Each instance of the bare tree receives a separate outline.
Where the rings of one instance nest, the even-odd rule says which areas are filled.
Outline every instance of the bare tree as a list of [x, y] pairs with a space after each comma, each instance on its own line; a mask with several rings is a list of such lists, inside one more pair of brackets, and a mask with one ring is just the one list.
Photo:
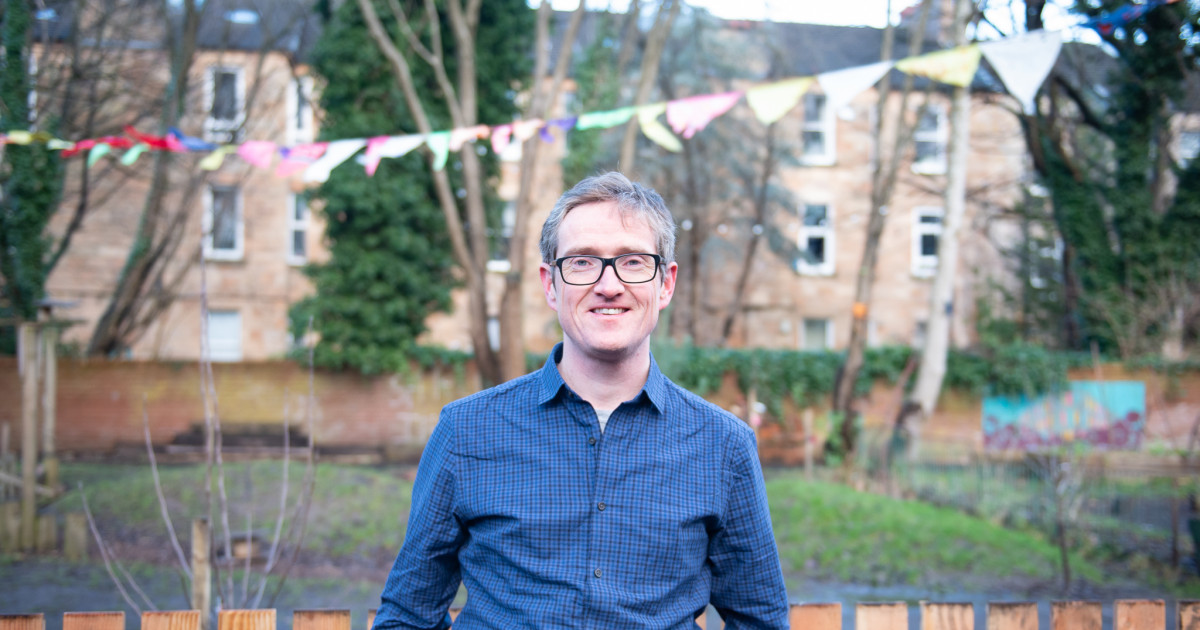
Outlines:
[[[435, 98], [447, 109], [453, 128], [468, 128], [478, 126], [476, 55], [487, 52], [475, 49], [482, 0], [449, 0], [440, 4], [430, 0], [421, 3], [392, 0], [387, 4], [395, 29], [387, 29], [372, 0], [357, 0], [372, 38], [389, 62], [394, 77], [413, 116], [419, 134], [435, 132], [429, 113]], [[485, 381], [494, 383], [517, 377], [525, 372], [520, 302], [528, 231], [528, 218], [538, 149], [532, 138], [522, 147], [530, 156], [521, 160], [521, 189], [518, 195], [515, 223], [508, 253], [509, 271], [505, 278], [500, 317], [500, 353], [492, 349], [487, 328], [488, 321], [486, 267], [490, 255], [484, 203], [486, 180], [480, 157], [472, 150], [461, 152], [462, 196], [457, 195], [445, 170], [430, 166], [437, 197], [443, 211], [455, 259], [463, 271], [468, 297], [470, 335], [477, 364]], [[547, 80], [550, 8], [546, 2], [539, 11], [536, 47], [539, 55], [525, 120], [534, 121], [553, 112], [561, 86], [570, 64], [572, 44], [585, 8], [581, 2], [571, 19], [554, 66], [554, 75]], [[418, 93], [411, 63], [428, 63], [439, 87], [438, 95]], [[452, 79], [441, 27], [444, 22], [450, 25], [457, 71]], [[417, 24], [410, 17], [410, 13], [422, 15]], [[388, 32], [400, 33], [395, 40]]]

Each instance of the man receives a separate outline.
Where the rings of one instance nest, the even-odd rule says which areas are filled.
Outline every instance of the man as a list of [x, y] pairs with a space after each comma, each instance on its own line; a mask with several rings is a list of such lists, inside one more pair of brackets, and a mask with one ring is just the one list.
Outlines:
[[423, 454], [416, 479], [406, 537], [384, 589], [374, 629], [447, 627], [449, 606], [462, 581], [468, 597], [454, 628], [696, 628], [694, 620], [711, 601], [730, 628], [787, 628], [787, 600], [753, 435], [743, 422], [667, 380], [650, 355], [650, 336], [676, 285], [675, 224], [660, 196], [615, 172], [583, 180], [559, 199], [542, 229], [540, 277], [549, 306], [556, 311], [565, 336], [540, 371], [447, 405]]

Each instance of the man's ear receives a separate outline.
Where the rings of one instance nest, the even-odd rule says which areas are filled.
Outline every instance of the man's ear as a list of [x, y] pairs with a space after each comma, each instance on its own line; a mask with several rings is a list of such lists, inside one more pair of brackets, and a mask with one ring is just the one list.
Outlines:
[[554, 282], [555, 275], [554, 268], [547, 263], [542, 262], [538, 271], [548, 305], [557, 312], [557, 294]]
[[662, 271], [663, 280], [660, 288], [659, 303], [659, 310], [666, 308], [670, 303], [675, 289], [677, 276], [678, 266], [676, 262], [671, 262], [666, 265]]

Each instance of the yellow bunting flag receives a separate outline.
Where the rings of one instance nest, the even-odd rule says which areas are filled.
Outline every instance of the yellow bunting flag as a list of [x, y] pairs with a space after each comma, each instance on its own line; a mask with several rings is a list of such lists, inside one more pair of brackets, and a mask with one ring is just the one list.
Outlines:
[[34, 135], [27, 131], [18, 130], [15, 130], [7, 132], [7, 141], [10, 144], [25, 145], [31, 144]]
[[657, 120], [657, 117], [666, 111], [666, 102], [642, 107], [637, 109], [637, 116], [642, 132], [650, 139], [669, 151], [678, 152], [682, 150], [682, 145], [675, 135]]
[[62, 150], [73, 149], [76, 143], [55, 138], [53, 138], [47, 141], [47, 147], [52, 150]]
[[802, 77], [782, 81], [747, 90], [746, 95], [747, 102], [759, 120], [764, 124], [770, 124], [776, 122], [796, 106], [803, 95], [810, 87], [813, 81], [813, 77]]
[[213, 171], [219, 169], [222, 164], [227, 154], [236, 151], [236, 146], [224, 145], [219, 147], [199, 162], [199, 169], [207, 171]]
[[970, 45], [908, 58], [896, 62], [895, 67], [905, 73], [922, 76], [944, 83], [961, 87], [967, 86], [973, 78], [978, 68], [981, 57], [981, 51], [978, 45]]

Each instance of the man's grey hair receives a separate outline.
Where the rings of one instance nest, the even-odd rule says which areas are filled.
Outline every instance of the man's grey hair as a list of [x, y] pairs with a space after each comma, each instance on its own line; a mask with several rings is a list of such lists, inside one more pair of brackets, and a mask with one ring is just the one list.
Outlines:
[[676, 230], [674, 219], [660, 195], [652, 189], [631, 181], [621, 173], [610, 172], [582, 180], [559, 198], [543, 226], [540, 242], [540, 249], [543, 261], [548, 263], [554, 260], [557, 253], [559, 229], [564, 218], [572, 210], [580, 206], [593, 203], [614, 202], [624, 218], [645, 218], [655, 236], [657, 252], [665, 264], [674, 261]]

